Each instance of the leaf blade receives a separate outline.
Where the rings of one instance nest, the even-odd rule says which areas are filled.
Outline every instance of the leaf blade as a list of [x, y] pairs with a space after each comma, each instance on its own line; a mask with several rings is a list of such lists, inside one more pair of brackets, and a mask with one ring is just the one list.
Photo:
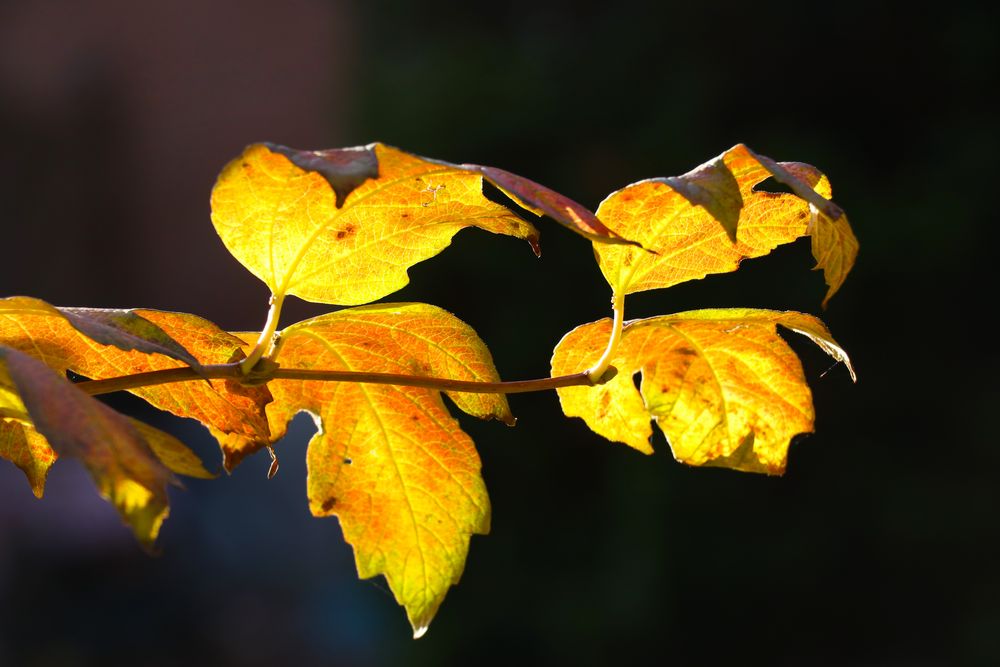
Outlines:
[[[293, 415], [305, 409], [322, 425], [308, 446], [308, 492], [311, 512], [317, 516], [338, 516], [346, 539], [353, 547], [359, 575], [363, 578], [384, 574], [398, 602], [405, 607], [416, 636], [423, 634], [449, 589], [461, 577], [472, 534], [485, 534], [489, 530], [490, 506], [474, 445], [445, 407], [437, 391], [423, 388], [359, 383], [276, 380], [271, 383], [275, 401], [267, 409], [276, 436]], [[280, 351], [282, 367], [430, 375], [494, 382], [499, 378], [484, 344], [467, 325], [439, 308], [422, 304], [387, 304], [339, 311], [291, 326], [282, 333]], [[513, 422], [504, 396], [453, 392], [449, 394], [459, 408], [477, 417]]]
[[407, 268], [441, 252], [459, 230], [470, 226], [527, 240], [535, 247], [538, 233], [532, 225], [482, 195], [482, 175], [428, 161], [382, 144], [371, 145], [377, 157], [380, 177], [366, 180], [349, 191], [340, 207], [325, 175], [303, 169], [282, 154], [257, 143], [223, 169], [212, 195], [212, 221], [228, 250], [249, 270], [266, 283], [275, 295], [291, 294], [316, 302], [346, 305], [367, 304], [408, 284]]
[[[740, 144], [683, 176], [643, 180], [610, 194], [598, 208], [597, 214], [611, 229], [638, 242], [652, 253], [626, 246], [595, 244], [594, 248], [604, 277], [617, 292], [624, 294], [667, 287], [716, 273], [735, 271], [743, 259], [764, 256], [778, 246], [811, 235], [813, 254], [828, 286], [824, 306], [843, 283], [857, 258], [858, 244], [842, 210], [826, 198], [830, 193], [828, 180], [813, 166], [795, 163], [778, 163]], [[771, 177], [789, 186], [794, 194], [773, 193], [756, 190], [759, 184]]]
[[[557, 390], [565, 415], [582, 417], [594, 432], [649, 454], [650, 418], [666, 436], [676, 459], [690, 465], [720, 465], [746, 471], [781, 474], [786, 466], [788, 446], [795, 435], [812, 432], [814, 417], [811, 395], [797, 356], [777, 334], [777, 324], [812, 338], [825, 351], [846, 364], [853, 378], [855, 373], [846, 354], [817, 318], [800, 313], [746, 309], [721, 309], [689, 312], [634, 321], [625, 325], [619, 350], [612, 362], [619, 372], [607, 385], [595, 387], [570, 387]], [[607, 335], [608, 319], [575, 328], [557, 345], [552, 362], [552, 375], [568, 373], [600, 355], [599, 341]], [[633, 384], [633, 376], [641, 372], [642, 381], [638, 390]]]
[[[29, 354], [61, 372], [69, 370], [91, 379], [104, 379], [145, 372], [187, 366], [187, 363], [165, 355], [100, 343], [79, 330], [64, 312], [36, 299], [13, 297], [0, 300], [0, 343]], [[178, 416], [196, 419], [207, 427], [220, 444], [227, 469], [231, 469], [245, 456], [267, 445], [271, 441], [263, 406], [271, 399], [266, 387], [244, 387], [232, 381], [212, 380], [196, 382], [174, 383], [136, 389], [131, 392], [155, 406]], [[183, 347], [197, 356], [196, 363], [217, 364], [237, 361], [245, 356], [243, 341], [223, 331], [211, 322], [193, 315], [138, 309], [127, 312], [160, 331], [172, 340], [183, 341]]]

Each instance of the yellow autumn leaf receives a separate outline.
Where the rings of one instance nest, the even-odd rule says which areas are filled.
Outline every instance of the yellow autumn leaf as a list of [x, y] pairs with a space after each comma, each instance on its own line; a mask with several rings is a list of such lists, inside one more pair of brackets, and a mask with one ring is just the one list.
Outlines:
[[224, 168], [212, 192], [212, 220], [219, 235], [230, 252], [280, 298], [289, 293], [314, 302], [349, 305], [371, 302], [407, 285], [407, 268], [441, 252], [461, 228], [474, 227], [527, 240], [537, 249], [537, 230], [505, 207], [488, 200], [482, 192], [483, 175], [457, 166], [434, 163], [378, 143], [369, 148], [377, 158], [378, 176], [342, 187], [343, 201], [340, 206], [328, 173], [301, 168], [281, 152], [256, 143]]
[[[666, 436], [676, 460], [692, 465], [717, 465], [748, 471], [781, 474], [785, 469], [789, 444], [794, 435], [813, 432], [814, 414], [811, 395], [797, 356], [777, 333], [777, 324], [806, 336], [854, 373], [847, 355], [817, 318], [802, 313], [747, 309], [723, 309], [694, 311], [627, 322], [618, 349], [610, 361], [619, 373], [605, 384], [591, 387], [570, 387], [557, 389], [565, 415], [582, 417], [592, 430], [606, 438], [650, 454], [651, 417]], [[558, 343], [552, 361], [552, 376], [573, 373], [596, 361], [611, 331], [611, 320], [605, 319], [575, 328]], [[632, 377], [641, 372], [641, 385], [637, 390]]]
[[[320, 428], [308, 448], [308, 495], [311, 512], [317, 516], [338, 516], [346, 541], [352, 545], [360, 578], [384, 575], [398, 602], [405, 607], [416, 636], [424, 633], [451, 585], [457, 583], [464, 567], [471, 535], [489, 532], [490, 504], [480, 472], [480, 460], [472, 442], [445, 407], [438, 391], [424, 388], [378, 384], [277, 379], [269, 382], [275, 401], [267, 407], [273, 435], [279, 437], [288, 421], [300, 410], [313, 414]], [[487, 382], [499, 381], [488, 349], [470, 327], [438, 307], [412, 303], [350, 308], [293, 325], [281, 333], [280, 362], [282, 369], [314, 369], [415, 375]], [[494, 418], [514, 424], [504, 395], [447, 392], [461, 410], [481, 418]]]
[[[809, 234], [818, 269], [822, 269], [828, 288], [824, 305], [841, 286], [855, 261], [859, 246], [842, 210], [827, 198], [831, 195], [828, 179], [812, 166], [798, 163], [777, 163], [739, 144], [717, 158], [680, 177], [649, 179], [626, 187], [610, 195], [598, 208], [597, 215], [610, 229], [641, 244], [643, 248], [595, 243], [594, 248], [603, 275], [617, 293], [624, 294], [665, 287], [712, 274], [737, 270], [741, 260], [766, 255], [775, 248]], [[770, 177], [788, 186], [795, 194], [758, 191], [756, 187]]]
[[[194, 364], [220, 364], [243, 358], [243, 342], [210, 322], [194, 315], [151, 310], [107, 311], [92, 309], [58, 309], [40, 300], [27, 297], [0, 298], [0, 343], [35, 357], [58, 371], [71, 370], [90, 379], [103, 379], [191, 365], [155, 347], [140, 348], [138, 342], [126, 347], [119, 332], [95, 340], [93, 322], [121, 321], [142, 323], [128, 326], [135, 331], [156, 330], [157, 337], [171, 341], [191, 357]], [[269, 434], [264, 407], [271, 397], [266, 387], [247, 387], [231, 381], [215, 379], [209, 381], [171, 383], [129, 390], [154, 406], [179, 416], [196, 419], [205, 425], [219, 442], [227, 469], [231, 468], [245, 456], [268, 444]], [[125, 341], [132, 343], [133, 336]]]

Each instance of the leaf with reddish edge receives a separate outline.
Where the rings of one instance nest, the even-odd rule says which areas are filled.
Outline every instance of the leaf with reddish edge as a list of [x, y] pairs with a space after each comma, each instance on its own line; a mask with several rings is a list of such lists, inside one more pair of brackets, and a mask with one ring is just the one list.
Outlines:
[[472, 227], [527, 240], [537, 252], [537, 230], [507, 208], [489, 200], [482, 192], [482, 176], [456, 168], [445, 167], [376, 143], [372, 148], [378, 159], [379, 178], [365, 180], [349, 192], [340, 206], [326, 174], [302, 168], [282, 153], [260, 144], [251, 146], [223, 169], [212, 193], [212, 219], [219, 236], [235, 258], [267, 285], [278, 299], [290, 294], [315, 302], [351, 305], [369, 302], [396, 291], [408, 283], [408, 268], [441, 252], [461, 229]]
[[[269, 383], [275, 400], [267, 409], [275, 438], [298, 411], [313, 413], [321, 429], [310, 442], [307, 456], [309, 507], [315, 516], [338, 516], [346, 540], [353, 546], [359, 575], [363, 578], [384, 574], [398, 602], [405, 607], [416, 636], [423, 634], [451, 585], [457, 583], [463, 570], [471, 536], [489, 531], [490, 507], [475, 446], [443, 404], [439, 391], [409, 386], [278, 379]], [[412, 303], [369, 306], [343, 310], [290, 326], [281, 334], [280, 363], [284, 369], [316, 369], [415, 375], [488, 382], [500, 380], [487, 349], [471, 328], [439, 307]], [[514, 424], [504, 395], [446, 392], [459, 409], [477, 417], [497, 419]]]
[[[700, 310], [627, 322], [619, 346], [611, 361], [619, 373], [606, 383], [592, 387], [570, 387], [557, 389], [565, 415], [581, 417], [599, 435], [652, 454], [650, 418], [662, 429], [677, 460], [692, 465], [711, 465], [779, 475], [785, 470], [788, 447], [794, 435], [813, 432], [814, 415], [811, 395], [798, 358], [776, 331], [777, 324], [808, 337], [834, 358], [846, 365], [853, 379], [854, 371], [846, 354], [819, 319], [801, 313], [746, 309]], [[610, 333], [611, 321], [607, 319], [576, 327], [557, 344], [552, 361], [552, 376], [574, 372], [596, 361]], [[632, 377], [641, 372], [641, 385], [637, 390]]]
[[[0, 298], [0, 343], [29, 354], [61, 372], [70, 370], [90, 379], [104, 379], [158, 370], [182, 367], [188, 365], [171, 357], [99, 344], [77, 328], [64, 312], [42, 301], [25, 297]], [[232, 381], [216, 379], [209, 381], [173, 383], [130, 390], [153, 405], [179, 416], [197, 419], [219, 440], [227, 469], [231, 469], [245, 456], [267, 445], [271, 441], [263, 406], [271, 399], [266, 386], [248, 387]], [[243, 342], [208, 321], [193, 315], [150, 310], [127, 311], [127, 316], [146, 322], [174, 341], [180, 341], [202, 364], [224, 364], [244, 358]], [[100, 321], [103, 311], [89, 309], [88, 321]]]
[[[739, 144], [717, 158], [680, 177], [651, 179], [632, 184], [608, 196], [596, 213], [609, 228], [642, 244], [649, 252], [627, 246], [600, 244], [593, 245], [602, 272], [616, 293], [625, 294], [667, 287], [711, 274], [735, 271], [743, 259], [766, 255], [776, 247], [808, 235], [812, 240], [812, 252], [828, 286], [823, 307], [841, 286], [854, 263], [859, 247], [842, 210], [826, 198], [830, 195], [829, 181], [814, 167], [798, 163], [777, 163]], [[759, 191], [757, 186], [771, 177], [789, 186], [794, 194]]]
[[201, 364], [183, 346], [154, 324], [130, 310], [55, 307], [41, 300], [29, 297], [9, 297], [0, 300], [0, 317], [15, 317], [22, 313], [32, 315], [44, 314], [61, 317], [79, 332], [97, 343], [113, 346], [125, 351], [135, 351], [147, 354], [160, 354], [170, 357], [199, 370]]
[[323, 176], [336, 194], [336, 208], [342, 207], [348, 195], [367, 180], [378, 178], [378, 160], [374, 148], [374, 144], [366, 146], [309, 151], [295, 149], [264, 141], [263, 146], [276, 153], [282, 154], [297, 166], [308, 172], [316, 172]]
[[172, 473], [157, 459], [143, 433], [126, 418], [74, 386], [40, 361], [11, 348], [0, 346], [0, 404], [7, 419], [30, 424], [60, 456], [74, 456], [83, 461], [102, 495], [114, 505], [140, 542], [147, 548], [152, 547], [163, 521], [168, 515], [167, 483], [177, 483]]
[[[453, 167], [480, 173], [493, 185], [524, 208], [539, 216], [546, 215], [563, 226], [593, 241], [601, 243], [638, 245], [637, 243], [622, 237], [608, 228], [588, 209], [569, 198], [536, 182], [501, 169], [470, 164], [460, 164]], [[446, 165], [450, 163], [431, 160], [427, 160]]]

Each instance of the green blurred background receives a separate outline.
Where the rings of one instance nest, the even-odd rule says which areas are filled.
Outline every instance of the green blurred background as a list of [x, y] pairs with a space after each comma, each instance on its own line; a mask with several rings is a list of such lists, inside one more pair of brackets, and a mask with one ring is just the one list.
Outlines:
[[[775, 159], [809, 162], [825, 170], [861, 241], [860, 262], [825, 314], [818, 308], [825, 289], [804, 240], [728, 274], [629, 299], [630, 318], [704, 307], [753, 306], [820, 313], [857, 365], [860, 382], [797, 340], [818, 408], [817, 433], [794, 444], [785, 478], [688, 468], [674, 462], [660, 434], [651, 458], [606, 442], [561, 414], [555, 394], [513, 396], [517, 428], [459, 418], [478, 444], [494, 509], [492, 535], [474, 538], [463, 581], [449, 595], [426, 637], [416, 642], [382, 580], [359, 582], [335, 520], [311, 519], [305, 501], [303, 456], [311, 422], [300, 419], [282, 451], [282, 471], [268, 482], [266, 453], [244, 463], [232, 476], [177, 492], [156, 559], [142, 554], [76, 464], [62, 461], [53, 471], [45, 501], [36, 501], [14, 467], [0, 467], [0, 665], [391, 665], [546, 664], [985, 665], [1000, 663], [1000, 493], [995, 415], [1000, 361], [990, 333], [995, 281], [997, 113], [987, 102], [998, 84], [998, 10], [957, 1], [921, 11], [911, 4], [501, 3], [177, 1], [172, 3], [7, 0], [0, 4], [0, 249], [0, 295], [30, 294], [60, 305], [139, 306], [196, 312], [236, 330], [261, 326], [267, 290], [230, 258], [210, 227], [207, 201], [216, 173], [250, 141], [267, 140], [308, 149], [381, 141], [432, 157], [504, 167], [595, 207], [608, 192], [641, 178], [681, 174], [741, 141]], [[387, 300], [425, 300], [450, 310], [479, 330], [506, 379], [545, 376], [552, 347], [569, 328], [607, 315], [609, 293], [593, 262], [589, 243], [549, 221], [541, 221], [543, 260], [515, 240], [467, 230], [442, 255], [411, 270], [411, 285]], [[112, 399], [192, 442], [213, 466], [219, 457], [203, 428]], [[288, 322], [326, 310], [296, 301], [288, 307]]]

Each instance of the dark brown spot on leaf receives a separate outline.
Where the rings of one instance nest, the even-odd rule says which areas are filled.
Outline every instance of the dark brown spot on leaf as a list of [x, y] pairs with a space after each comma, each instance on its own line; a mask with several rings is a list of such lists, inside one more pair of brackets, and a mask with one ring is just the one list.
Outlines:
[[336, 498], [329, 498], [322, 503], [321, 508], [323, 512], [328, 512], [335, 506], [336, 502]]

